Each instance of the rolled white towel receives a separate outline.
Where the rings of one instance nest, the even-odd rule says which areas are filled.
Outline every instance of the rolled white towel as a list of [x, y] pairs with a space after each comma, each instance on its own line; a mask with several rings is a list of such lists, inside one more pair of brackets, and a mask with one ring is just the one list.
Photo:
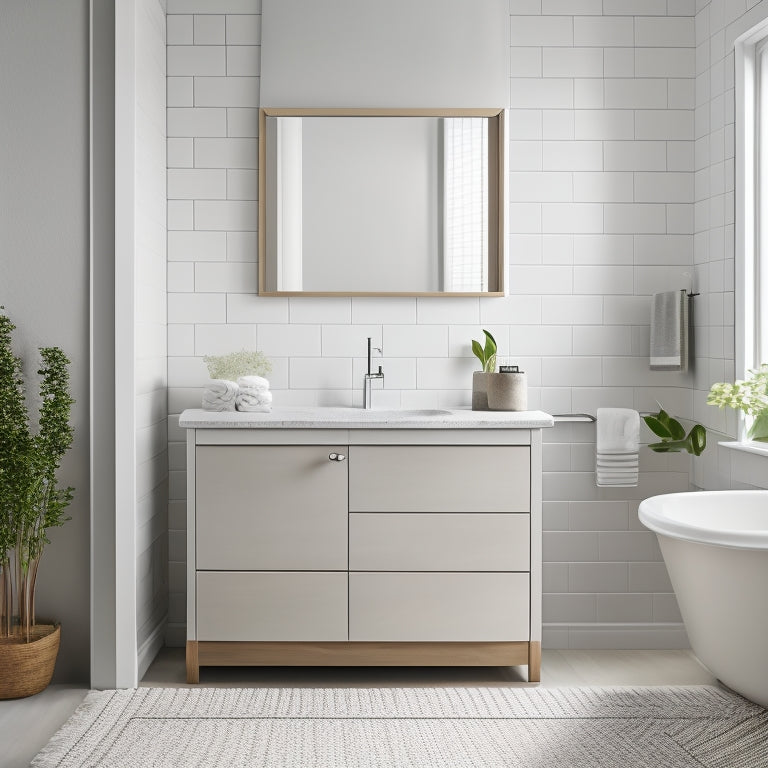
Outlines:
[[237, 384], [241, 389], [253, 389], [261, 392], [264, 391], [268, 391], [270, 386], [269, 381], [265, 378], [258, 376], [243, 376], [238, 379]]
[[271, 405], [259, 405], [237, 404], [237, 412], [256, 412], [267, 413], [271, 412]]
[[235, 401], [239, 388], [235, 382], [221, 379], [215, 379], [208, 382], [203, 392], [202, 401], [202, 409], [210, 411], [231, 411], [235, 410]]
[[236, 411], [236, 405], [235, 400], [214, 402], [203, 400], [202, 405], [202, 409], [206, 411], [216, 411], [220, 412], [231, 411]]
[[233, 399], [237, 394], [239, 387], [237, 383], [231, 380], [217, 379], [212, 379], [205, 385], [205, 394], [209, 393], [223, 399]]
[[267, 390], [263, 391], [249, 388], [241, 388], [238, 393], [238, 397], [248, 402], [262, 404], [271, 404], [273, 400], [272, 392]]
[[250, 388], [240, 389], [240, 391], [235, 399], [236, 409], [240, 411], [261, 412], [267, 412], [271, 410], [272, 398], [272, 393], [268, 391], [258, 391]]

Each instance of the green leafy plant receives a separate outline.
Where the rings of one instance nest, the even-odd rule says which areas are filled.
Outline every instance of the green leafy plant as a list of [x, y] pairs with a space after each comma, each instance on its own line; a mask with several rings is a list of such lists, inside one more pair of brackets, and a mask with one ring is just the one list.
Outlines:
[[659, 412], [648, 416], [644, 416], [645, 423], [654, 434], [661, 438], [660, 442], [649, 444], [649, 448], [656, 452], [674, 452], [685, 451], [696, 456], [700, 455], [706, 447], [706, 430], [701, 424], [695, 424], [687, 435], [685, 429], [680, 422], [669, 416], [659, 403]]
[[706, 403], [723, 408], [727, 406], [740, 411], [753, 419], [748, 430], [748, 437], [754, 441], [768, 442], [768, 363], [762, 363], [759, 368], [748, 370], [749, 377], [745, 380], [737, 380], [732, 383], [723, 382], [712, 384]]
[[479, 360], [482, 366], [482, 371], [489, 373], [495, 372], [496, 366], [497, 345], [495, 340], [491, 333], [484, 329], [485, 339], [485, 344], [483, 345], [476, 340], [472, 340], [472, 351]]
[[11, 342], [14, 325], [3, 312], [0, 316], [0, 637], [18, 632], [28, 643], [31, 628], [35, 623], [35, 592], [39, 563], [48, 540], [47, 533], [50, 528], [63, 525], [68, 519], [64, 514], [73, 497], [74, 488], [59, 488], [57, 474], [62, 459], [73, 442], [73, 430], [70, 424], [72, 399], [69, 392], [69, 360], [59, 347], [40, 347], [41, 362], [40, 401], [37, 434], [30, 432], [21, 361], [12, 351]]
[[243, 350], [219, 356], [207, 356], [203, 358], [212, 379], [222, 379], [235, 381], [242, 376], [253, 375], [264, 376], [272, 371], [272, 365], [268, 358], [260, 351]]

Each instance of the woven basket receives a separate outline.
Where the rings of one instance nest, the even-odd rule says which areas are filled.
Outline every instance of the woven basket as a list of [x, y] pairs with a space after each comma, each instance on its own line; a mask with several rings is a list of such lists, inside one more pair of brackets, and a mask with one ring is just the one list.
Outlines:
[[19, 634], [0, 639], [0, 699], [12, 699], [26, 697], [39, 693], [47, 687], [52, 677], [60, 643], [60, 624], [36, 624], [30, 632], [34, 639], [27, 643], [20, 641]]

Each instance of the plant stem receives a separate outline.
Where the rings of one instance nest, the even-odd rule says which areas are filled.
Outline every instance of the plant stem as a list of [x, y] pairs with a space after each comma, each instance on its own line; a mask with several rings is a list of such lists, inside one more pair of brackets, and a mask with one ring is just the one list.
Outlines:
[[11, 620], [13, 603], [12, 586], [12, 581], [10, 571], [10, 561], [7, 559], [0, 563], [0, 570], [2, 574], [0, 581], [0, 637], [8, 637], [11, 632]]

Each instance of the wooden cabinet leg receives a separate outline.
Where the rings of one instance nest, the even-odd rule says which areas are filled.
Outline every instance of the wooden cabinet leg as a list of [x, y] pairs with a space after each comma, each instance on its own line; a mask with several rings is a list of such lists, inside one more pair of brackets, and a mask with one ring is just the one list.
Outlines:
[[531, 641], [529, 644], [528, 667], [528, 676], [529, 682], [540, 682], [541, 678], [541, 643], [538, 641]]
[[199, 683], [199, 668], [198, 645], [198, 641], [187, 641], [186, 646], [186, 677], [187, 683]]

